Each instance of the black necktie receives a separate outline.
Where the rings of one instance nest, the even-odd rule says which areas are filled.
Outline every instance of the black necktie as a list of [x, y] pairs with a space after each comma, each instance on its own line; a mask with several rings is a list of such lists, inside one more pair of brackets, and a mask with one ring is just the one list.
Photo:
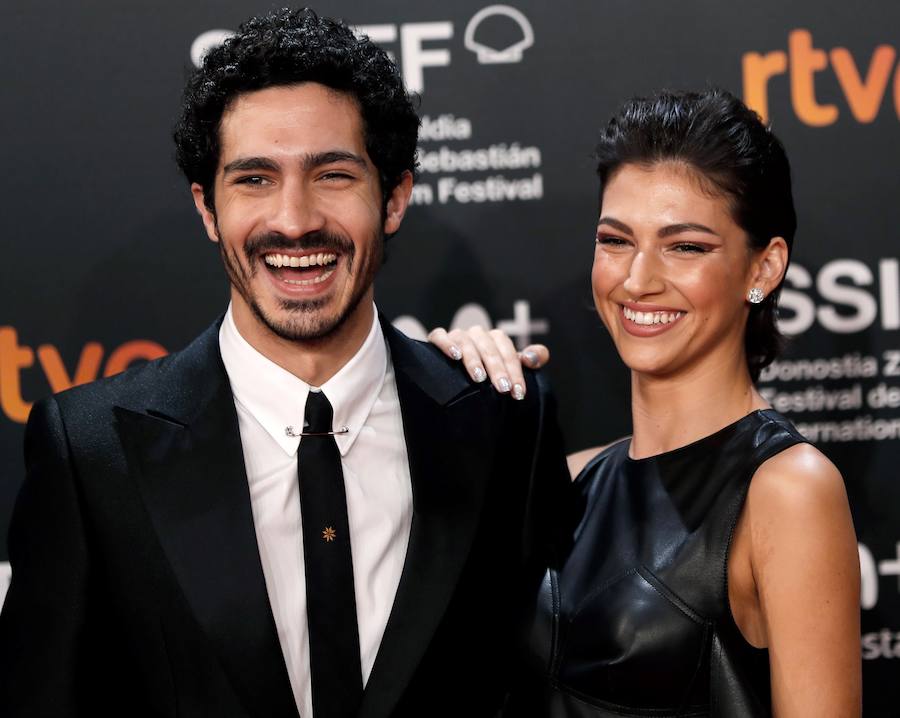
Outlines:
[[324, 393], [310, 391], [306, 403], [304, 432], [298, 452], [298, 467], [307, 597], [307, 616], [310, 651], [313, 718], [349, 718], [355, 716], [360, 706], [363, 690], [349, 527], [341, 459], [332, 431], [333, 410]]

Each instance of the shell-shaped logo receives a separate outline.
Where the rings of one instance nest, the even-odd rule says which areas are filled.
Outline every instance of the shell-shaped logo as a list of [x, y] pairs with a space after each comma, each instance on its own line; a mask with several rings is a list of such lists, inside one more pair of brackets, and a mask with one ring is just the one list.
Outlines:
[[202, 62], [204, 55], [212, 48], [222, 44], [227, 38], [234, 34], [233, 31], [224, 29], [214, 29], [202, 33], [196, 37], [191, 45], [190, 52], [191, 59], [195, 67], [199, 68]]
[[[464, 44], [466, 48], [476, 54], [479, 64], [517, 63], [522, 61], [523, 52], [534, 44], [534, 33], [531, 23], [523, 13], [517, 9], [507, 5], [497, 4], [483, 8], [472, 17], [466, 27], [464, 37]], [[506, 48], [493, 48], [476, 41], [476, 30], [485, 19], [496, 15], [508, 17], [518, 25], [522, 33], [521, 39]]]

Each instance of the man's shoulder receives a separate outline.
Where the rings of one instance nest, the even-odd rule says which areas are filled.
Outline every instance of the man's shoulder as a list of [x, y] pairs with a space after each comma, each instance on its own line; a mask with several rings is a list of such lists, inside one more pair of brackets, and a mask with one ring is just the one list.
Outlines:
[[440, 404], [449, 405], [463, 398], [478, 400], [470, 403], [472, 410], [489, 411], [509, 418], [530, 416], [543, 410], [547, 401], [552, 398], [547, 376], [541, 372], [525, 369], [526, 395], [523, 401], [515, 401], [507, 394], [501, 394], [487, 381], [476, 383], [469, 376], [462, 362], [449, 358], [437, 347], [429, 342], [412, 339], [390, 325], [382, 317], [382, 324], [395, 371], [402, 374]]
[[87, 412], [109, 410], [116, 406], [141, 410], [187, 390], [193, 391], [219, 369], [224, 375], [218, 348], [218, 330], [221, 320], [217, 320], [184, 348], [157, 359], [130, 368], [118, 374], [74, 387], [54, 395], [54, 399], [63, 413], [77, 412], [89, 416]]

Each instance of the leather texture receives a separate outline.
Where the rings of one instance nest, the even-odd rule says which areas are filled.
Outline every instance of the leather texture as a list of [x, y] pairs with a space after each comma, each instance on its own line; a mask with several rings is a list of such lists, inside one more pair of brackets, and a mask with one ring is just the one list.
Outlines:
[[767, 458], [804, 440], [781, 414], [768, 410], [755, 412], [714, 434], [682, 448], [640, 461], [628, 458], [629, 440], [614, 444], [592, 460], [576, 480], [577, 500], [570, 522], [571, 532], [537, 594], [528, 634], [529, 644], [516, 689], [505, 716], [548, 716], [554, 718], [605, 718], [609, 716], [713, 716], [725, 718], [752, 718], [770, 715], [767, 651], [753, 648], [742, 638], [729, 609], [727, 587], [728, 548], [753, 474]]
[[[296, 718], [297, 712], [269, 603], [257, 546], [235, 407], [219, 351], [217, 322], [186, 349], [111, 378], [70, 390], [35, 405], [26, 430], [26, 478], [15, 507], [8, 539], [13, 578], [0, 619], [0, 703], [4, 717], [76, 716]], [[570, 489], [552, 399], [542, 376], [529, 372], [527, 399], [515, 403], [485, 385], [472, 385], [460, 364], [444, 358], [436, 348], [408, 339], [382, 320], [396, 377], [413, 490], [413, 516], [407, 554], [395, 601], [358, 714], [359, 718], [494, 717], [504, 700], [520, 601], [534, 592], [549, 558], [549, 521]]]

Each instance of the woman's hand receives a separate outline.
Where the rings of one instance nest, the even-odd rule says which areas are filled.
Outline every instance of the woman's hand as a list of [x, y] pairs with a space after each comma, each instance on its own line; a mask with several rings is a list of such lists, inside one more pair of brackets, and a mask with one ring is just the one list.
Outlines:
[[525, 395], [525, 384], [522, 366], [537, 369], [549, 362], [549, 351], [546, 346], [539, 344], [530, 345], [518, 353], [510, 338], [503, 332], [496, 329], [488, 331], [481, 327], [475, 326], [465, 330], [455, 329], [449, 332], [442, 328], [434, 329], [428, 336], [429, 341], [437, 346], [449, 357], [463, 362], [471, 378], [476, 382], [482, 382], [489, 378], [498, 392], [510, 394], [514, 399], [521, 400]]

